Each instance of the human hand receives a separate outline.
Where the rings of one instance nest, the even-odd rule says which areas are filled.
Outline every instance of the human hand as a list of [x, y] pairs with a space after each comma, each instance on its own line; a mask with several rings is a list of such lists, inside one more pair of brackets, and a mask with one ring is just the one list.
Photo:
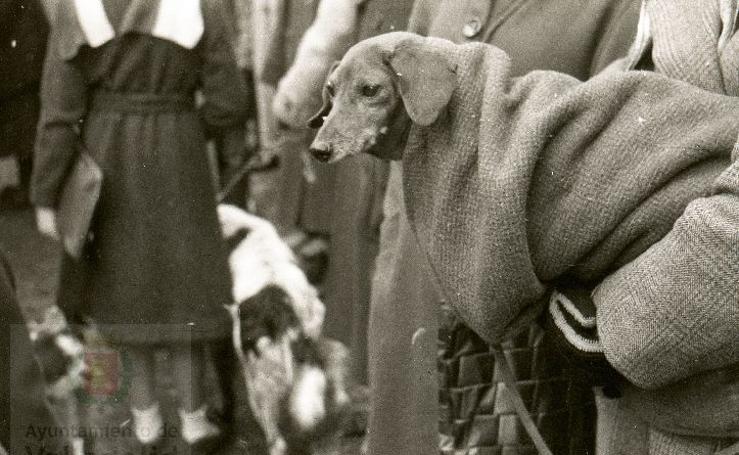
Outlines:
[[54, 209], [46, 207], [36, 207], [36, 218], [37, 228], [40, 233], [54, 240], [59, 240], [59, 236], [56, 219], [56, 212]]

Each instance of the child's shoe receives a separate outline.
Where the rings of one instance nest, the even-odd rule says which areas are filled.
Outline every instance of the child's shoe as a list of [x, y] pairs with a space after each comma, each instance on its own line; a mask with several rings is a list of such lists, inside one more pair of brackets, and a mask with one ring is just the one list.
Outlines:
[[212, 453], [223, 445], [223, 435], [221, 430], [207, 417], [206, 406], [202, 406], [200, 409], [190, 412], [181, 409], [178, 411], [181, 422], [181, 436], [183, 440], [189, 447], [192, 455], [206, 455]]
[[141, 454], [157, 453], [157, 448], [164, 432], [164, 425], [158, 403], [156, 403], [146, 409], [141, 410], [133, 408], [131, 410], [133, 417], [134, 433], [138, 442], [141, 447]]

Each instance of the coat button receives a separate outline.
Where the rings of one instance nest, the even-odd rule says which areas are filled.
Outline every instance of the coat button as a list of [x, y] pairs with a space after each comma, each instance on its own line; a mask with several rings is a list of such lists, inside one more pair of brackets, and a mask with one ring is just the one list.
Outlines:
[[463, 27], [462, 32], [466, 38], [472, 38], [476, 36], [482, 29], [482, 25], [481, 21], [477, 18], [473, 18], [466, 23]]

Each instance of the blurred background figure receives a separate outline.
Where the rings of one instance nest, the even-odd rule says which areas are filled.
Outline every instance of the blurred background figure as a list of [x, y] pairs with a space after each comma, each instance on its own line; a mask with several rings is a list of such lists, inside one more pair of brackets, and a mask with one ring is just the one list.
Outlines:
[[48, 32], [48, 26], [43, 7], [37, 0], [0, 0], [0, 209], [22, 208], [28, 206], [28, 187], [32, 165], [32, 154], [36, 123], [39, 115], [39, 88]]
[[[180, 442], [196, 451], [209, 452], [211, 445], [218, 445], [223, 434], [207, 414], [205, 379], [207, 345], [230, 339], [230, 318], [223, 306], [231, 301], [228, 263], [216, 214], [216, 200], [206, 149], [207, 137], [241, 153], [247, 101], [243, 78], [234, 62], [227, 21], [229, 14], [220, 0], [94, 0], [83, 4], [67, 0], [58, 3], [42, 84], [42, 114], [38, 125], [31, 195], [40, 232], [57, 240], [56, 212], [69, 170], [82, 149], [103, 169], [102, 187], [91, 228], [91, 237], [79, 262], [64, 256], [57, 300], [73, 321], [81, 314], [95, 322], [104, 340], [130, 360], [130, 386], [128, 393], [135, 437], [142, 447], [157, 445], [164, 440], [164, 422], [156, 373], [158, 348], [169, 355], [174, 387], [178, 391]], [[196, 105], [195, 93], [200, 91], [203, 102]]]
[[328, 237], [332, 208], [329, 197], [333, 180], [332, 168], [314, 166], [305, 153], [314, 133], [305, 126], [298, 128], [287, 128], [276, 119], [271, 108], [276, 86], [296, 54], [299, 41], [314, 19], [318, 6], [318, 0], [252, 0], [250, 7], [251, 19], [249, 24], [243, 23], [241, 29], [251, 29], [251, 45], [240, 45], [241, 50], [249, 50], [251, 57], [251, 65], [255, 82], [260, 152], [265, 156], [280, 155], [280, 166], [276, 171], [264, 175], [255, 185], [253, 199], [257, 213], [273, 222], [280, 231], [293, 237], [290, 241], [294, 245], [308, 242], [312, 239]]
[[[370, 287], [379, 240], [379, 228], [382, 217], [382, 204], [389, 165], [369, 156], [358, 156], [332, 166], [335, 173], [333, 186], [327, 200], [333, 207], [330, 228], [329, 262], [324, 284], [325, 300], [330, 313], [326, 321], [326, 330], [352, 347], [352, 354], [355, 361], [354, 375], [360, 383], [367, 384], [367, 329], [370, 310]], [[365, 0], [321, 0], [315, 19], [302, 38], [292, 64], [279, 82], [272, 106], [276, 119], [292, 128], [304, 128], [310, 118], [321, 107], [321, 92], [328, 72], [333, 63], [341, 58], [350, 45], [375, 35], [405, 28], [412, 4], [411, 0], [388, 2]]]
[[[353, 363], [352, 376], [361, 387], [354, 388], [353, 398], [365, 409], [368, 398], [368, 332], [372, 279], [377, 252], [388, 165], [369, 156], [360, 156], [333, 166], [320, 166], [305, 154], [314, 132], [306, 128], [308, 120], [320, 107], [322, 87], [330, 67], [354, 43], [378, 34], [405, 29], [413, 1], [347, 0], [255, 0], [239, 2], [243, 18], [251, 14], [252, 33], [241, 34], [240, 55], [248, 54], [244, 64], [253, 66], [256, 87], [261, 153], [281, 155], [280, 169], [271, 175], [261, 176], [252, 183], [257, 212], [273, 221], [288, 237], [300, 255], [322, 255], [321, 291], [327, 309], [324, 333], [341, 341], [350, 347]], [[376, 341], [390, 349], [395, 339], [378, 331]], [[376, 377], [378, 387], [396, 388], [396, 384], [388, 377]], [[427, 394], [435, 396], [435, 374]], [[358, 421], [357, 430], [363, 431], [364, 423]], [[428, 436], [433, 442], [436, 438], [434, 430]], [[380, 348], [378, 360], [386, 353]]]
[[0, 443], [0, 454], [4, 446], [8, 454], [33, 453], [57, 453], [62, 450], [63, 441], [57, 436], [41, 436], [41, 431], [53, 429], [57, 425], [44, 402], [44, 384], [41, 372], [34, 356], [34, 350], [26, 329], [26, 321], [16, 298], [15, 278], [4, 255], [0, 254], [0, 366]]

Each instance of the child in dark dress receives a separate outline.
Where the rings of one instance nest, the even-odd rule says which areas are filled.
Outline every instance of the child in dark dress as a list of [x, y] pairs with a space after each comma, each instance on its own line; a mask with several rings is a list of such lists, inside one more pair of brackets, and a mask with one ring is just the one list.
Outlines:
[[[32, 192], [39, 230], [50, 236], [57, 236], [55, 211], [67, 171], [76, 158], [79, 140], [103, 171], [103, 184], [92, 227], [92, 239], [80, 264], [64, 259], [60, 292], [60, 307], [76, 308], [97, 323], [104, 338], [130, 358], [132, 374], [130, 392], [135, 432], [140, 442], [148, 446], [162, 437], [163, 423], [154, 391], [154, 349], [166, 348], [172, 361], [172, 376], [179, 393], [182, 438], [193, 447], [218, 435], [218, 428], [206, 419], [202, 385], [206, 343], [230, 337], [229, 317], [222, 305], [230, 301], [230, 277], [216, 213], [215, 194], [205, 148], [206, 135], [231, 135], [243, 126], [247, 99], [243, 79], [234, 63], [227, 37], [226, 16], [221, 0], [60, 0], [53, 25], [42, 84], [42, 112], [38, 130]], [[203, 91], [204, 105], [196, 110], [194, 96], [197, 89]], [[83, 283], [79, 292], [70, 292], [71, 282]]]

